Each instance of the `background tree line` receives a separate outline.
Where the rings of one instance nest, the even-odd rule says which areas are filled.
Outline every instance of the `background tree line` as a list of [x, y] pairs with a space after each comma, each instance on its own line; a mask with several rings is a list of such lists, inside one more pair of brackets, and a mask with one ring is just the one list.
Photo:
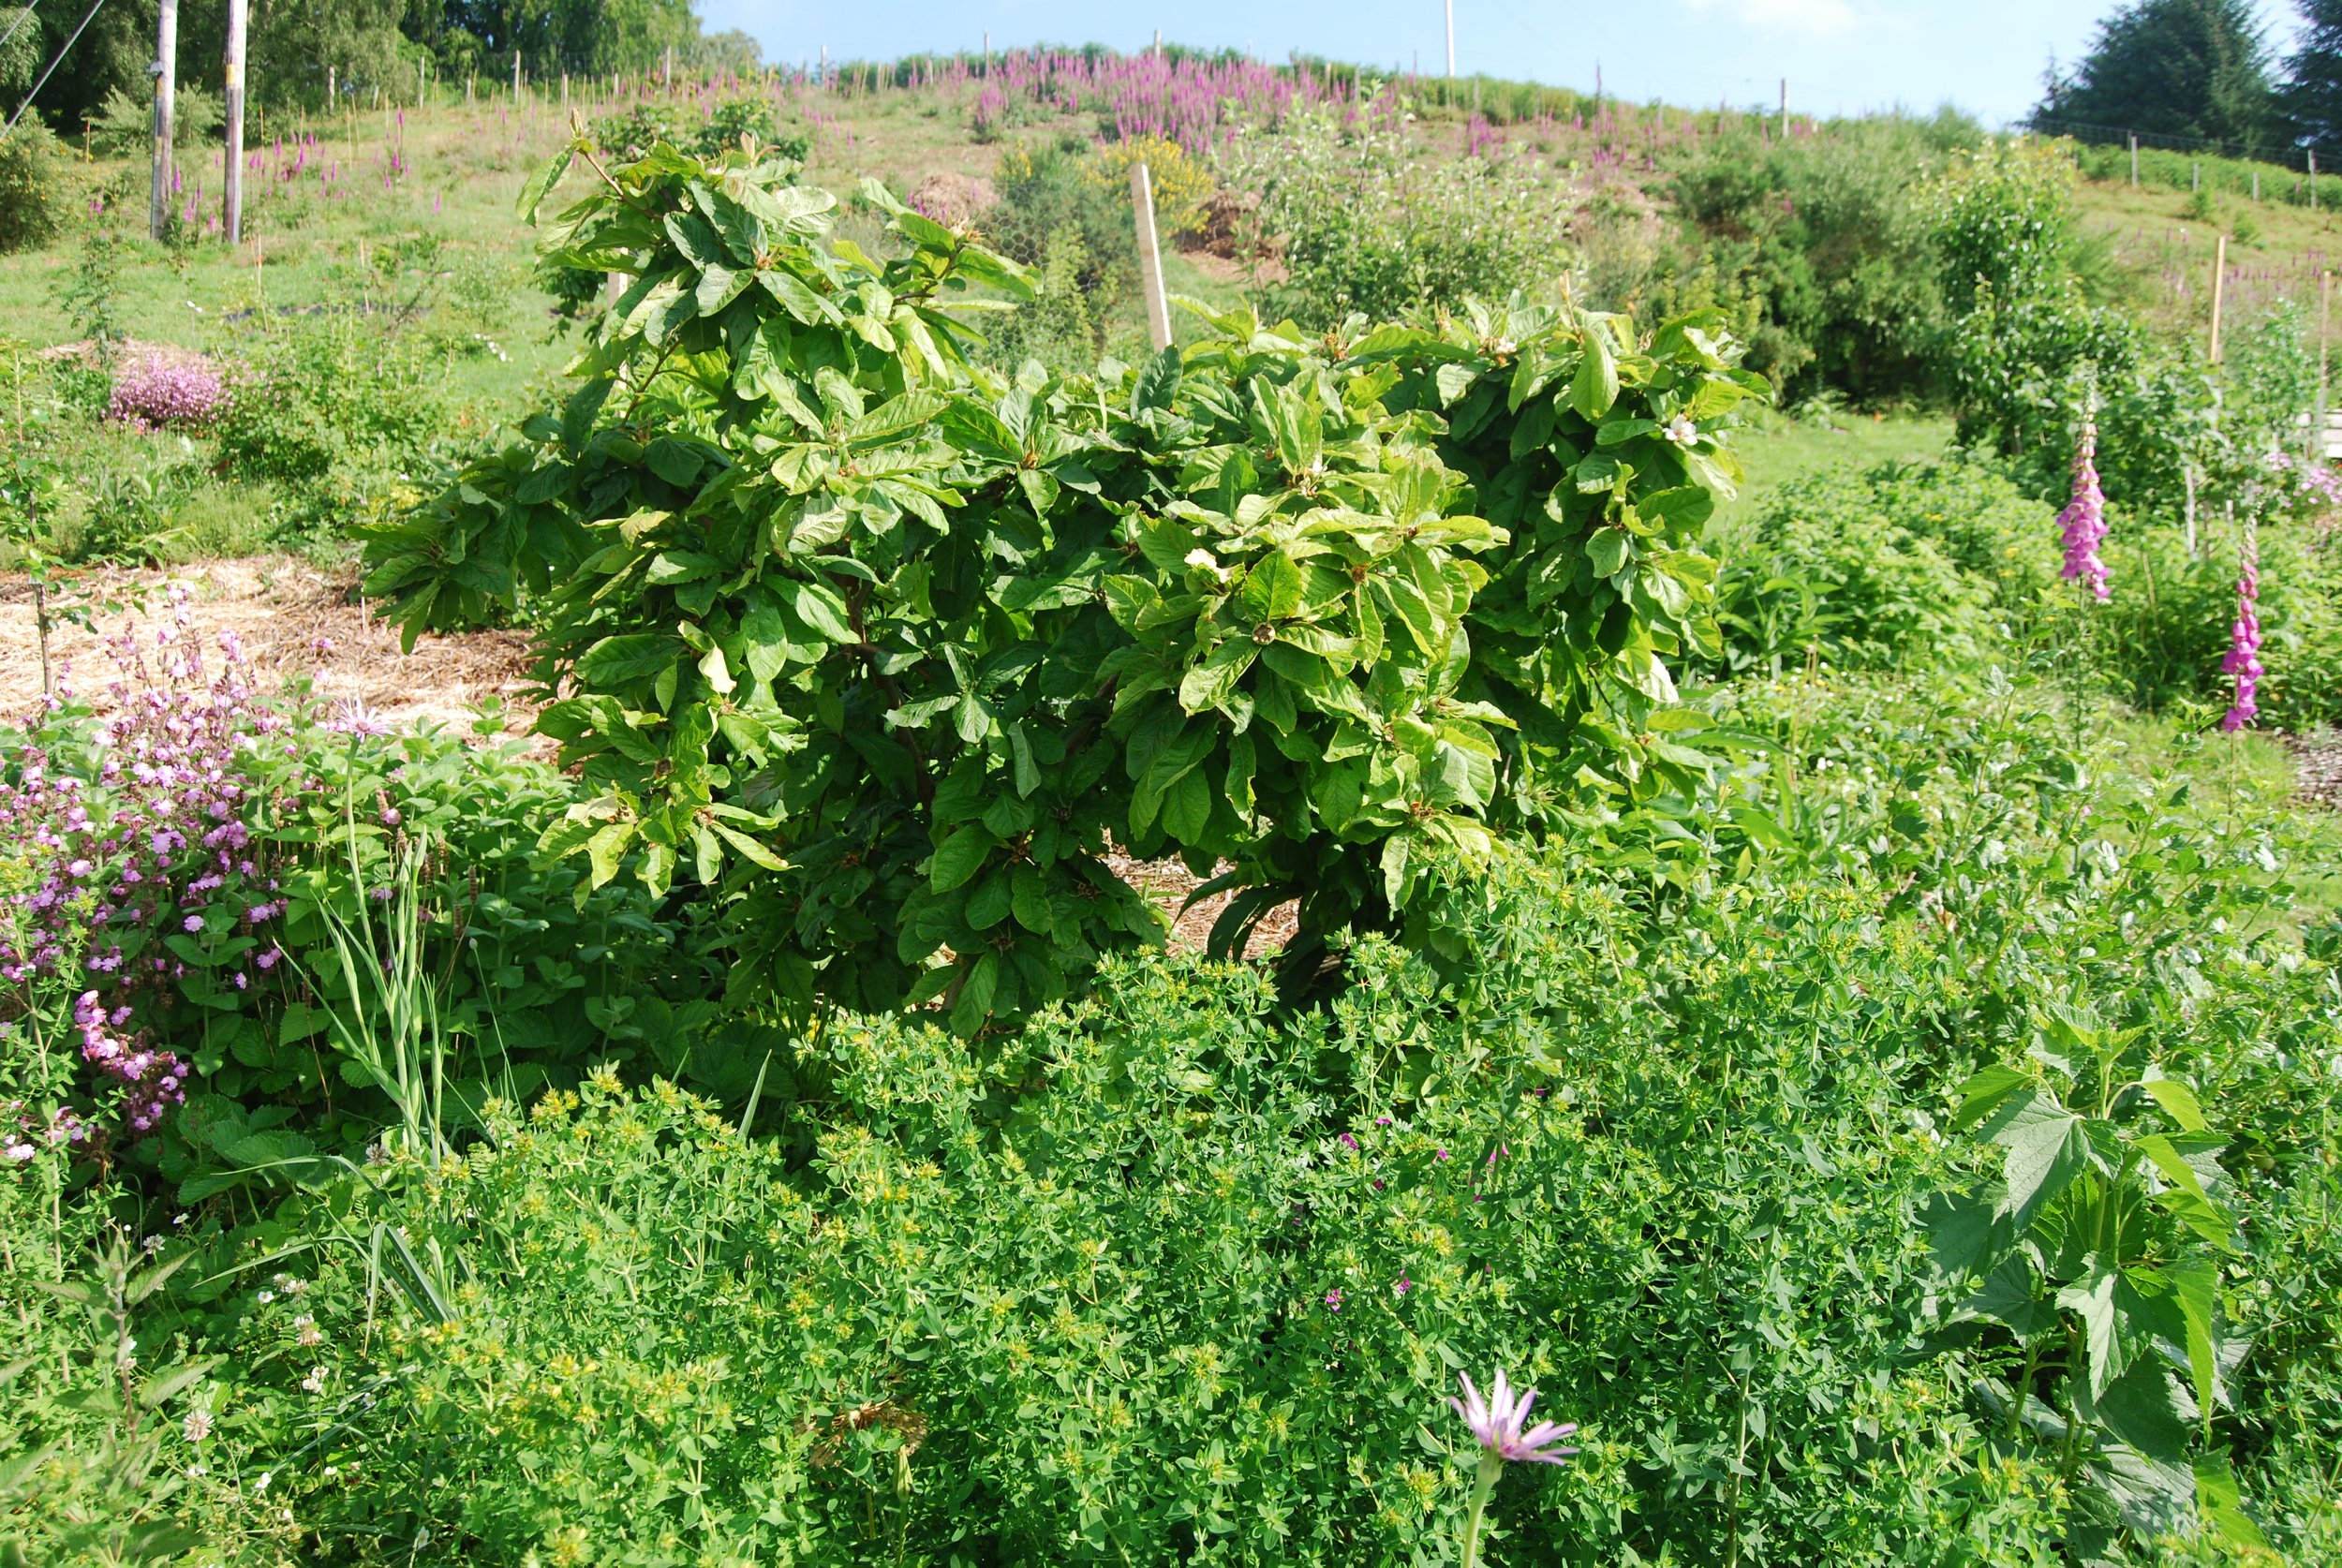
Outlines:
[[[656, 67], [673, 47], [678, 67], [755, 68], [762, 59], [755, 41], [745, 33], [704, 34], [689, 0], [250, 0], [247, 43], [247, 91], [260, 105], [319, 107], [333, 86], [370, 101], [378, 85], [394, 96], [412, 96], [419, 67], [435, 67], [443, 81], [509, 80], [515, 51], [530, 76], [641, 71]], [[112, 92], [146, 98], [156, 42], [158, 0], [105, 0], [41, 92], [37, 110], [62, 135], [74, 136]], [[0, 95], [10, 111], [81, 22], [87, 7], [52, 0], [0, 50]], [[178, 26], [177, 67], [180, 80], [215, 93], [221, 89], [226, 0], [182, 0]], [[0, 34], [7, 34], [22, 11], [0, 5]]]
[[2138, 133], [2143, 138], [2213, 143], [2238, 154], [2310, 147], [2342, 153], [2342, 0], [2298, 0], [2302, 27], [2292, 51], [2279, 57], [2248, 0], [2128, 0], [2104, 18], [2086, 55], [2068, 71], [2052, 65], [2032, 123], [2044, 131], [2096, 129]]

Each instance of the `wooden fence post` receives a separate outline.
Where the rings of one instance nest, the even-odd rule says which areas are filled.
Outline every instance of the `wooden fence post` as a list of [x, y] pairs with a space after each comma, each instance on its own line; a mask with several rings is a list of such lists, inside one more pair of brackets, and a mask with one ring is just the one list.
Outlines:
[[2328, 440], [2327, 424], [2330, 403], [2330, 327], [2333, 272], [2321, 267], [2320, 276], [2320, 289], [2319, 377], [2318, 404], [2309, 459], [2313, 465], [2322, 465], [2326, 460]]
[[2216, 237], [2212, 288], [2212, 303], [2208, 362], [2216, 364], [2222, 362], [2222, 320], [2227, 235]]
[[1132, 164], [1131, 179], [1143, 290], [1150, 341], [1158, 352], [1171, 345], [1172, 334], [1162, 272], [1149, 171], [1144, 159]]

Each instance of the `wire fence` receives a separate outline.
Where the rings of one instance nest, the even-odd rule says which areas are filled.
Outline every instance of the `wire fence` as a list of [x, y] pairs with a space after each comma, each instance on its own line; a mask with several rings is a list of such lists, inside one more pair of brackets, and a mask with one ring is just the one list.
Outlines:
[[2142, 149], [2156, 149], [2275, 164], [2290, 170], [2307, 172], [2311, 154], [2331, 170], [2335, 167], [2335, 150], [2312, 142], [2275, 146], [2181, 136], [2035, 115], [2024, 123], [2032, 129], [2088, 143], [2127, 145], [2134, 141]]

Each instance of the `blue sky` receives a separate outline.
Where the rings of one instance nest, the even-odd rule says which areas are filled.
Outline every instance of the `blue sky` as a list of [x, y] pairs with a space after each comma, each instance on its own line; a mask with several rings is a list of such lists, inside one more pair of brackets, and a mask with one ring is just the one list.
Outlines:
[[[2076, 58], [2113, 0], [1455, 0], [1458, 68], [1591, 89], [1597, 60], [1608, 92], [1678, 103], [1771, 101], [1786, 75], [1794, 107], [1827, 114], [1904, 105], [1926, 110], [1949, 99], [1995, 124], [2020, 116], [2034, 104], [2046, 60]], [[711, 28], [741, 27], [757, 37], [773, 61], [816, 57], [824, 44], [835, 57], [889, 57], [922, 50], [976, 49], [987, 29], [995, 48], [1041, 40], [1143, 48], [1159, 25], [1168, 40], [1244, 48], [1274, 60], [1296, 49], [1335, 58], [1440, 70], [1443, 52], [1441, 0], [1189, 0], [1182, 6], [1084, 5], [1075, 0], [882, 0], [844, 5], [790, 0], [702, 0]], [[2286, 41], [2293, 12], [2286, 0], [2258, 0], [2276, 42]]]

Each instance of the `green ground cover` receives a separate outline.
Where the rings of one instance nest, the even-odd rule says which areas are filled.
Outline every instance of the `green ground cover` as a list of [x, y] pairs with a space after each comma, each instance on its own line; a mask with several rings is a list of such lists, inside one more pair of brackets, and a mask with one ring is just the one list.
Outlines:
[[[163, 599], [119, 652], [126, 706], [64, 701], [0, 735], [0, 1564], [1512, 1563], [2251, 1566], [2340, 1554], [2342, 819], [2297, 799], [2291, 751], [2342, 719], [2342, 593], [2328, 480], [2266, 453], [2314, 372], [2299, 313], [2256, 314], [2216, 373], [2147, 259], [2090, 231], [2169, 206], [1946, 119], [1832, 126], [1776, 146], [1734, 115], [1625, 109], [1493, 82], [1353, 135], [1302, 111], [1221, 160], [1149, 146], [1216, 252], [1174, 255], [1172, 285], [1207, 305], [1158, 356], [1138, 327], [1120, 171], [1096, 101], [1017, 100], [930, 60], [888, 69], [941, 85], [653, 103], [686, 145], [627, 157], [609, 127], [532, 182], [566, 132], [552, 107], [442, 106], [291, 130], [246, 251], [145, 242], [130, 163], [71, 170], [112, 197], [54, 243], [0, 259], [0, 514], [14, 560], [60, 584], [82, 562], [291, 547], [350, 565], [409, 629], [518, 628], [549, 689], [537, 754], [277, 689]], [[1172, 952], [1130, 863], [1174, 860], [1235, 895], [1215, 954]], [[1570, 1432], [1537, 1464], [1444, 1401], [1503, 1372]], [[47, 356], [93, 336], [204, 351], [216, 383]], [[904, 206], [938, 173], [992, 182], [964, 214]], [[2272, 193], [2261, 245], [2307, 244], [2320, 223]], [[2104, 477], [2068, 481], [2095, 406]], [[1631, 180], [1594, 153], [1650, 148]]]

